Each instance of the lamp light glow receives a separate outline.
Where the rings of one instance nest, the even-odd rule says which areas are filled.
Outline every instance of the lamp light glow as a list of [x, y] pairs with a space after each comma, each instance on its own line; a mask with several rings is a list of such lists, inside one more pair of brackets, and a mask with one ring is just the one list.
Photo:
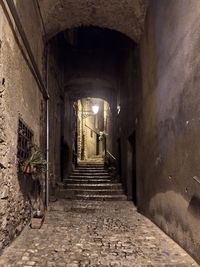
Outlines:
[[94, 114], [97, 114], [99, 111], [99, 106], [98, 105], [94, 105], [93, 107], [92, 105], [92, 110]]

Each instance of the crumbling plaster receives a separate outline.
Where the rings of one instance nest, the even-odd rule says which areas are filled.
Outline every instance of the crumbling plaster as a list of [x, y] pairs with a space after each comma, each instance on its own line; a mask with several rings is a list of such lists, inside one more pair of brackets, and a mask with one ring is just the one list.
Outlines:
[[[42, 95], [39, 90], [38, 86], [28, 64], [24, 47], [14, 24], [12, 26], [12, 19], [10, 20], [4, 1], [0, 3], [0, 40], [1, 44], [0, 49], [0, 250], [10, 242], [15, 236], [19, 234], [30, 218], [30, 206], [27, 195], [31, 190], [33, 185], [30, 180], [23, 176], [18, 176], [17, 171], [17, 140], [18, 120], [20, 116], [31, 129], [34, 133], [34, 141], [37, 145], [41, 145], [41, 136], [44, 131], [44, 117], [42, 111], [44, 108], [44, 103]], [[27, 36], [32, 40], [32, 49], [39, 67], [42, 71], [43, 40], [38, 36], [42, 36], [42, 28], [41, 23], [38, 17], [37, 11], [32, 4], [28, 5], [23, 5], [23, 3], [18, 1], [15, 5], [23, 18], [23, 22], [29, 30], [27, 32]], [[35, 18], [35, 23], [32, 25], [33, 18]], [[33, 44], [37, 39], [37, 46]], [[24, 13], [30, 15], [28, 16], [23, 16]]]
[[90, 25], [97, 26], [104, 28], [107, 28], [118, 31], [128, 36], [137, 42], [140, 40], [141, 32], [142, 34], [146, 10], [148, 4], [148, 0], [100, 0], [75, 0], [55, 0], [52, 5], [52, 0], [39, 0], [41, 9], [45, 24], [47, 35], [49, 39], [53, 36], [62, 31], [66, 29], [77, 27], [82, 25], [86, 26]]

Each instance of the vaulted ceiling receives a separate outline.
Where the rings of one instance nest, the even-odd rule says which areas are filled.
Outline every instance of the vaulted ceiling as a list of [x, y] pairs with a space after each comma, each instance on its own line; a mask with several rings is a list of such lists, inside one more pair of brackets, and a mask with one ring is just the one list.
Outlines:
[[141, 34], [143, 30], [144, 21], [147, 7], [148, 3], [148, 0], [39, 0], [47, 34], [47, 36], [49, 39], [58, 33], [65, 30], [83, 25], [83, 26], [87, 26], [91, 25], [110, 29], [118, 31], [126, 35], [135, 41], [139, 42]]

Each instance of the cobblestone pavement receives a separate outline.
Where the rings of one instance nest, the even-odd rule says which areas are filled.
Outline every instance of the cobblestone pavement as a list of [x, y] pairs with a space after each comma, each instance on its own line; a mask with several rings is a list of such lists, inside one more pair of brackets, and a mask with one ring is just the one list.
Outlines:
[[0, 258], [0, 266], [7, 267], [27, 266], [86, 267], [107, 267], [116, 266], [128, 267], [135, 266], [139, 267], [144, 266], [153, 266], [157, 267], [168, 266], [176, 266], [183, 267], [198, 266], [189, 255], [146, 218], [139, 214], [133, 206], [131, 202], [125, 201], [107, 202], [69, 201], [65, 200], [63, 203], [59, 202], [54, 203], [51, 211], [46, 214], [45, 222], [40, 230], [34, 230], [27, 227], [19, 237], [5, 250]]

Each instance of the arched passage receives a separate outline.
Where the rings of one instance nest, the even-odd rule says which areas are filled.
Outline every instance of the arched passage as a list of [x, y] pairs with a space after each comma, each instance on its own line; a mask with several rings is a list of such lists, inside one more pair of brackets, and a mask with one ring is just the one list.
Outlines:
[[108, 1], [106, 0], [101, 1], [95, 0], [88, 1], [80, 0], [75, 1], [73, 0], [55, 0], [53, 6], [51, 0], [40, 0], [40, 4], [46, 28], [46, 31], [49, 38], [53, 37], [58, 33], [65, 30], [84, 25], [86, 26], [91, 25], [114, 30], [121, 32], [136, 41], [139, 41], [143, 28], [144, 21], [146, 10], [148, 4], [148, 0], [128, 0], [130, 1], [122, 0], [121, 1], [113, 0]]
[[[70, 138], [75, 137], [75, 116], [74, 104], [78, 99], [91, 97], [104, 99], [109, 102], [112, 114], [112, 137], [109, 142], [109, 150], [115, 160], [119, 158], [118, 153], [122, 153], [124, 160], [128, 157], [126, 147], [122, 146], [122, 152], [118, 150], [120, 136], [123, 135], [120, 142], [126, 142], [128, 139], [128, 131], [134, 131], [134, 125], [123, 124], [119, 126], [123, 120], [118, 115], [126, 117], [128, 109], [132, 110], [131, 105], [134, 105], [134, 100], [130, 98], [136, 93], [132, 89], [134, 86], [137, 91], [136, 84], [137, 77], [134, 72], [134, 69], [137, 69], [137, 60], [134, 54], [138, 48], [135, 42], [119, 32], [90, 26], [91, 27], [82, 27], [74, 28], [73, 31], [67, 30], [54, 37], [50, 43], [52, 57], [58, 52], [58, 57], [60, 69], [60, 73], [63, 78], [63, 83], [64, 87], [62, 92], [64, 101], [63, 107], [66, 115], [62, 118], [62, 127], [64, 144], [69, 147], [67, 158], [68, 166], [64, 176], [68, 175], [71, 170], [72, 159], [68, 159], [74, 152], [73, 142]], [[126, 178], [126, 164], [123, 164], [122, 175]], [[55, 88], [50, 86], [52, 93], [55, 92]], [[57, 51], [57, 47], [62, 47], [61, 51]], [[124, 136], [124, 131], [127, 127], [127, 134]], [[127, 179], [122, 179], [125, 185]], [[53, 99], [52, 106], [55, 102], [55, 96]], [[52, 156], [52, 164], [54, 161], [54, 156]], [[52, 113], [55, 113], [55, 109], [52, 109]], [[131, 54], [133, 56], [130, 61]], [[127, 98], [129, 100], [127, 106]], [[135, 116], [134, 112], [132, 115]]]
[[81, 98], [88, 97], [92, 97], [101, 98], [108, 102], [112, 103], [117, 94], [117, 91], [116, 84], [99, 78], [91, 77], [78, 77], [72, 79], [66, 82], [65, 89], [69, 94], [71, 99], [72, 97], [75, 101]]

